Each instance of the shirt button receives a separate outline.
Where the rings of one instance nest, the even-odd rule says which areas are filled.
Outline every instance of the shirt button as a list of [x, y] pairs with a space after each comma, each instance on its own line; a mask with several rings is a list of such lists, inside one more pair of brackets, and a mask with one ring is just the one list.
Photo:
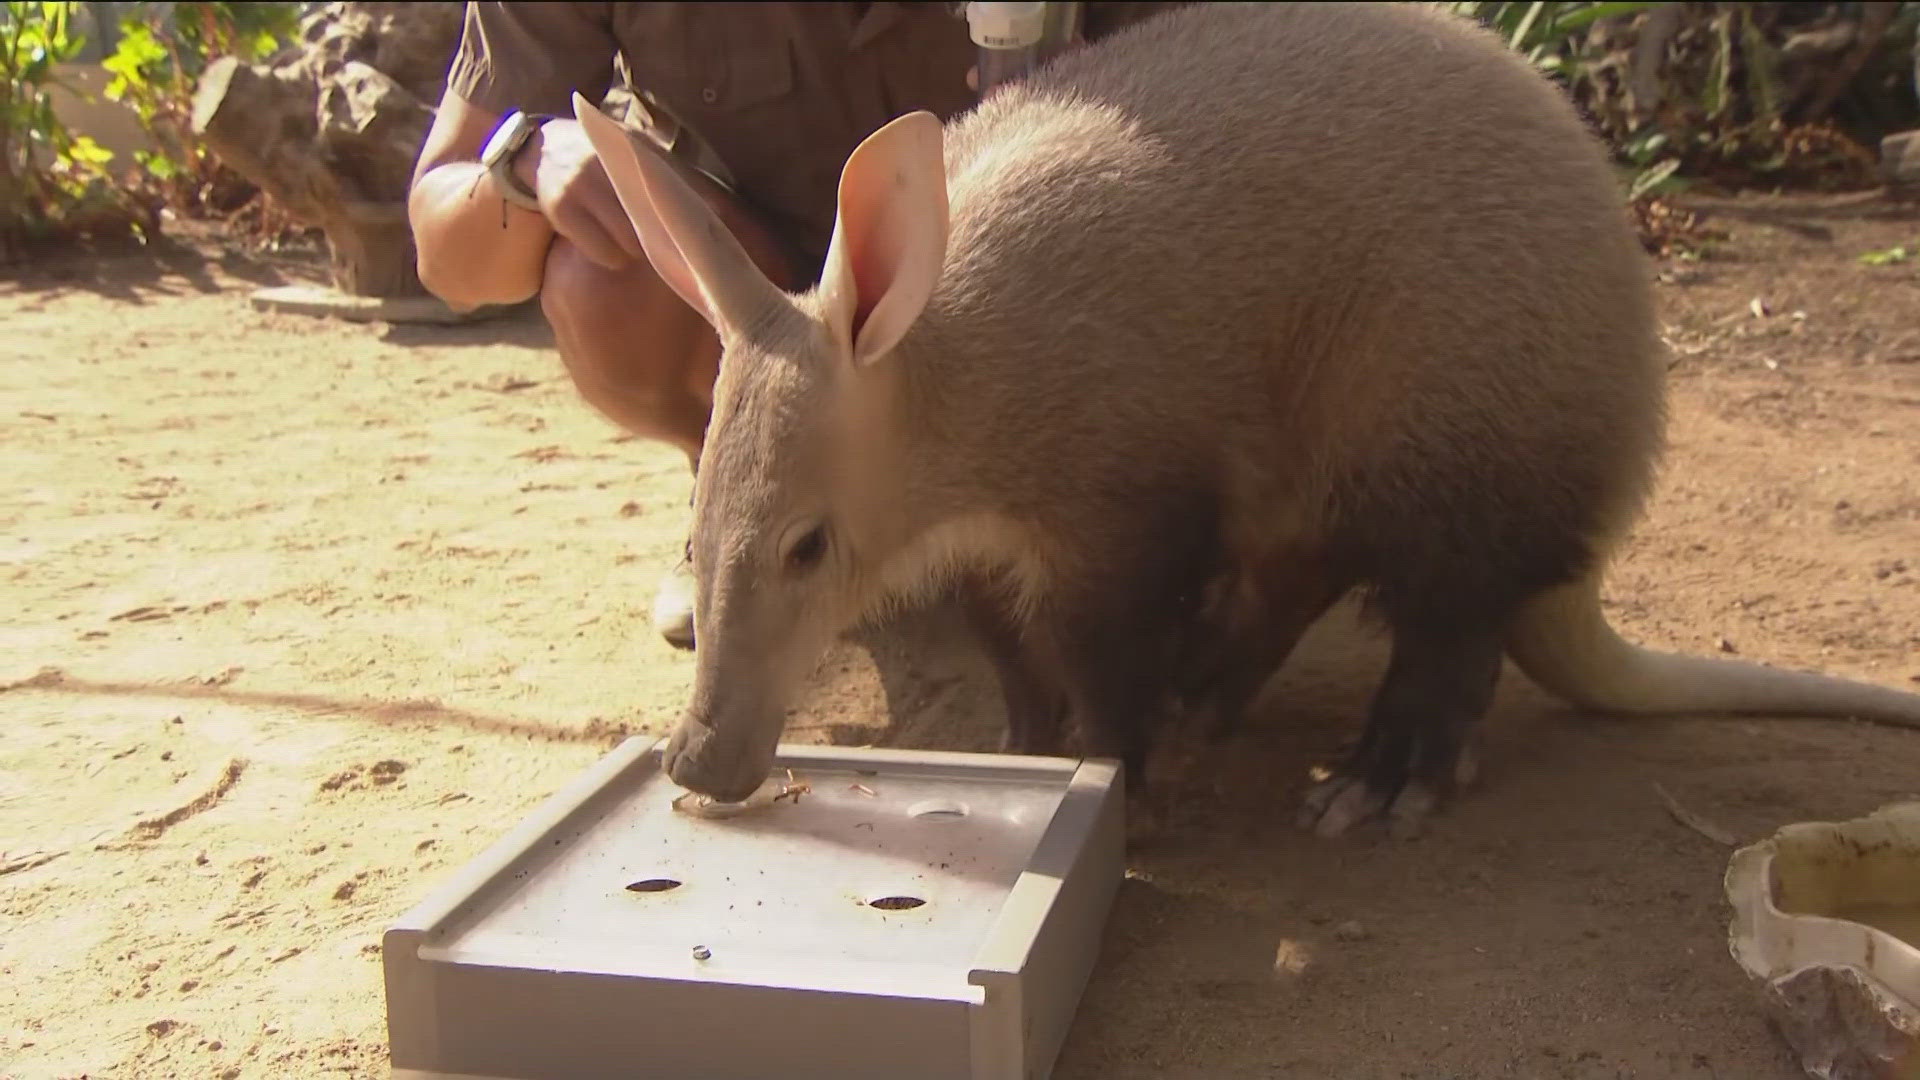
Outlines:
[[703, 102], [709, 105], [713, 104], [717, 101], [718, 95], [715, 89], [708, 87], [701, 90], [701, 98]]

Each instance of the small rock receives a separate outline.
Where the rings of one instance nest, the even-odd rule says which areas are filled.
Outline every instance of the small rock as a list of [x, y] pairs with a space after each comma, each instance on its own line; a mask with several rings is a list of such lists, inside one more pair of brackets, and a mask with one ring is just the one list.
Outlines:
[[1902, 1060], [1910, 1062], [1920, 1045], [1920, 1012], [1856, 969], [1816, 964], [1759, 987], [1779, 1031], [1795, 1051], [1809, 1076], [1897, 1076]]
[[359, 777], [361, 771], [356, 767], [332, 775], [320, 784], [320, 791], [332, 791], [340, 789]]
[[1297, 978], [1305, 974], [1313, 964], [1310, 952], [1304, 943], [1293, 939], [1283, 939], [1278, 945], [1273, 966], [1274, 975], [1283, 978]]
[[1733, 654], [1739, 652], [1734, 644], [1726, 637], [1719, 637], [1716, 642], [1717, 649], [1722, 653]]
[[170, 1019], [161, 1019], [146, 1025], [146, 1032], [155, 1037], [164, 1037], [168, 1035], [178, 1027], [178, 1023]]
[[1333, 933], [1336, 939], [1343, 941], [1352, 942], [1364, 941], [1371, 937], [1370, 933], [1362, 923], [1356, 920], [1348, 920], [1336, 926]]

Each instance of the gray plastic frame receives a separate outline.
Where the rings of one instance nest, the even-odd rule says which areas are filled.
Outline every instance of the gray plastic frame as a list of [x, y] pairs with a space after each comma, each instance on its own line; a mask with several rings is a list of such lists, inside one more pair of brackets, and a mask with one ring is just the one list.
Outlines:
[[469, 963], [434, 955], [435, 944], [574, 835], [652, 782], [670, 785], [659, 765], [660, 739], [631, 738], [548, 799], [387, 929], [382, 943], [391, 1060], [396, 1080], [580, 1080], [603, 1077], [741, 1078], [882, 1077], [970, 1080], [1048, 1076], [1079, 1005], [1124, 868], [1124, 793], [1120, 768], [1109, 760], [781, 745], [777, 764], [797, 771], [872, 771], [877, 786], [891, 776], [1057, 784], [1064, 793], [964, 975], [982, 1000], [957, 1002], [950, 991], [835, 987], [831, 973], [809, 972], [804, 979], [704, 980], [698, 974], [654, 977], [570, 971], [563, 964]]

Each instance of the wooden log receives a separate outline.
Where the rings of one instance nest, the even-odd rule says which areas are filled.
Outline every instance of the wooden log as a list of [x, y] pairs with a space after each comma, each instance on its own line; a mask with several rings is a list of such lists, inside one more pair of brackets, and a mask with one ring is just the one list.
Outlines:
[[340, 202], [340, 179], [322, 165], [313, 151], [318, 129], [314, 105], [318, 89], [304, 72], [278, 72], [228, 56], [211, 62], [197, 85], [190, 122], [193, 131], [227, 165], [256, 185], [293, 215], [306, 223], [325, 227], [328, 208]]
[[417, 275], [414, 249], [405, 207], [412, 171], [431, 122], [461, 26], [461, 4], [334, 3], [305, 19], [300, 47], [272, 64], [245, 64], [230, 56], [210, 64], [196, 88], [191, 127], [223, 162], [262, 189], [300, 220], [321, 229], [327, 238], [334, 287], [357, 296], [398, 297], [426, 295]]
[[344, 292], [360, 296], [396, 297], [425, 295], [417, 275], [414, 245], [404, 209], [408, 183], [418, 148], [431, 122], [431, 110], [394, 81], [364, 64], [350, 62], [322, 85], [300, 67], [277, 70], [226, 58], [211, 64], [196, 90], [192, 126], [224, 163], [261, 188], [301, 221], [320, 227], [328, 242], [332, 283]]

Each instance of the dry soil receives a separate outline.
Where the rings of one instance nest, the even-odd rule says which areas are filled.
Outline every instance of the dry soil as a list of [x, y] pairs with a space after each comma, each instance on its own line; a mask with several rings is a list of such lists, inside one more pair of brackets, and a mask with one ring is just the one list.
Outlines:
[[[384, 924], [628, 732], [666, 730], [686, 692], [692, 664], [647, 630], [650, 590], [676, 554], [687, 517], [687, 471], [676, 452], [624, 438], [575, 397], [537, 312], [458, 329], [346, 324], [250, 311], [250, 287], [313, 276], [311, 262], [254, 258], [180, 241], [71, 254], [0, 284], [0, 414], [6, 429], [0, 546], [0, 1076], [32, 1078], [381, 1076], [386, 1068], [378, 940]], [[1577, 715], [1510, 674], [1492, 720], [1483, 782], [1416, 841], [1310, 839], [1288, 824], [1307, 771], [1351, 736], [1382, 660], [1380, 644], [1337, 611], [1278, 680], [1260, 721], [1194, 770], [1165, 836], [1136, 852], [1059, 1072], [1060, 1077], [1706, 1077], [1787, 1080], [1798, 1072], [1727, 956], [1721, 877], [1730, 849], [1671, 817], [1655, 786], [1745, 843], [1791, 821], [1848, 817], [1920, 791], [1920, 733], [1829, 721], [1686, 719], [1628, 722]], [[1879, 199], [1762, 199], [1707, 205], [1729, 236], [1708, 258], [1658, 265], [1674, 353], [1673, 451], [1655, 502], [1612, 577], [1609, 608], [1630, 637], [1660, 646], [1765, 659], [1920, 690], [1920, 213]], [[989, 749], [1001, 721], [983, 665], [939, 610], [851, 640], [830, 659], [790, 731], [799, 740]], [[1916, 257], [1869, 266], [1859, 256], [1899, 245]]]

